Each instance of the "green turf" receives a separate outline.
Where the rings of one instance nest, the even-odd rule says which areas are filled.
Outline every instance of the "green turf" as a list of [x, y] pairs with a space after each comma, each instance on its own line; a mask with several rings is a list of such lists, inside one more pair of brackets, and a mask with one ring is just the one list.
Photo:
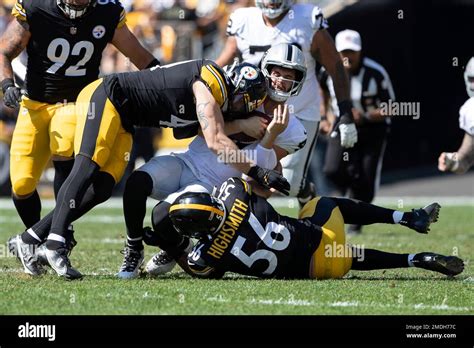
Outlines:
[[[113, 275], [118, 269], [122, 260], [121, 250], [124, 240], [124, 229], [120, 209], [96, 209], [87, 216], [86, 220], [75, 224], [77, 238], [79, 243], [71, 258], [74, 265], [87, 276], [81, 281], [67, 282], [52, 274], [34, 279], [22, 273], [20, 265], [15, 258], [6, 256], [5, 242], [10, 235], [21, 231], [21, 224], [13, 209], [1, 209], [0, 218], [0, 314], [251, 314], [474, 314], [474, 267], [469, 261], [474, 257], [473, 207], [445, 207], [441, 210], [440, 221], [434, 225], [429, 235], [421, 235], [400, 226], [386, 225], [375, 225], [366, 227], [362, 235], [349, 240], [353, 243], [390, 252], [408, 252], [433, 251], [446, 254], [456, 253], [468, 262], [464, 273], [454, 279], [418, 269], [406, 269], [366, 272], [351, 271], [344, 280], [308, 281], [259, 280], [230, 274], [223, 280], [197, 280], [191, 278], [178, 269], [169, 275], [156, 279], [145, 277], [127, 281], [115, 279]], [[156, 251], [151, 248], [146, 248], [146, 260]], [[282, 211], [294, 215], [296, 211]]]

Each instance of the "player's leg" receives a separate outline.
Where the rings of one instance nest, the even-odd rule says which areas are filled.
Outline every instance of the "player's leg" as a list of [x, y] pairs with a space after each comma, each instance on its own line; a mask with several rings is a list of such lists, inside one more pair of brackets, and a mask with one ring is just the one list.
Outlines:
[[41, 202], [36, 187], [45, 166], [50, 156], [48, 128], [50, 117], [47, 104], [34, 101], [24, 97], [21, 102], [17, 122], [14, 131], [10, 151], [10, 172], [12, 187], [12, 198], [18, 213], [26, 228], [29, 228], [40, 220], [41, 208]]
[[300, 120], [307, 131], [307, 141], [304, 147], [293, 154], [289, 155], [282, 159], [283, 172], [283, 176], [287, 179], [291, 186], [290, 193], [290, 197], [297, 197], [300, 203], [300, 207], [316, 196], [314, 185], [307, 180], [307, 175], [317, 137], [319, 128], [319, 122]]
[[[119, 115], [115, 108], [108, 99], [100, 79], [86, 87], [79, 96], [76, 104], [77, 116], [77, 124], [75, 136], [75, 150], [76, 156], [74, 165], [70, 174], [59, 191], [58, 198], [54, 211], [50, 232], [44, 248], [48, 262], [59, 275], [72, 279], [80, 277], [80, 273], [73, 269], [70, 265], [65, 244], [69, 225], [78, 215], [76, 210], [81, 204], [82, 199], [87, 190], [92, 183], [100, 168], [104, 167], [115, 152], [120, 151], [125, 152], [114, 157], [122, 158], [124, 163], [131, 148], [131, 135], [125, 133], [122, 127]], [[115, 143], [120, 134], [123, 134], [126, 151]]]
[[[139, 268], [143, 261], [143, 240], [145, 231], [143, 224], [146, 213], [146, 203], [149, 196], [157, 200], [162, 200], [180, 188], [180, 182], [184, 164], [181, 160], [173, 156], [159, 156], [153, 158], [144, 165], [132, 173], [128, 179], [125, 188], [123, 199], [124, 214], [127, 232], [127, 239], [126, 246], [124, 250], [124, 259], [117, 276], [126, 279], [138, 277]], [[157, 205], [163, 206], [166, 202], [161, 202]], [[165, 208], [165, 216], [169, 210]]]
[[336, 202], [344, 218], [345, 223], [350, 224], [367, 225], [375, 223], [400, 224], [421, 233], [427, 233], [431, 223], [436, 222], [438, 218], [440, 207], [439, 203], [433, 203], [422, 208], [414, 209], [410, 212], [404, 212], [381, 207], [376, 205], [352, 199], [338, 198], [330, 198]]
[[447, 256], [430, 252], [425, 252], [413, 254], [401, 254], [385, 252], [377, 250], [352, 247], [353, 256], [351, 270], [371, 270], [416, 267], [441, 273], [447, 275], [453, 276], [462, 272], [464, 268], [464, 264], [462, 260], [455, 256]]

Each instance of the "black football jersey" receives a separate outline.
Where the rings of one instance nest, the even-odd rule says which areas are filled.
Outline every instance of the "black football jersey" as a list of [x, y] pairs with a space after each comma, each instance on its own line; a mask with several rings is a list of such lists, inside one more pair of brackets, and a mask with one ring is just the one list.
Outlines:
[[258, 195], [252, 194], [248, 184], [240, 178], [231, 178], [222, 184], [218, 197], [224, 202], [227, 212], [226, 220], [220, 230], [214, 234], [210, 240], [200, 240], [188, 257], [188, 265], [197, 275], [206, 273], [210, 268], [220, 273], [228, 271], [251, 276], [279, 278], [309, 278], [309, 269], [311, 257], [321, 241], [321, 228], [308, 219], [299, 220], [278, 214], [266, 200]]
[[181, 62], [163, 66], [157, 66], [143, 71], [114, 74], [104, 78], [104, 85], [109, 98], [119, 112], [125, 129], [130, 130], [133, 126], [152, 127], [170, 127], [180, 131], [187, 136], [180, 136], [175, 133], [175, 137], [182, 138], [196, 135], [199, 125], [196, 112], [195, 100], [192, 85], [197, 80], [204, 82], [220, 106], [223, 107], [227, 101], [229, 92], [229, 84], [222, 69], [212, 61], [199, 59]]
[[17, 0], [12, 13], [18, 20], [28, 22], [31, 37], [27, 46], [28, 59], [25, 86], [29, 98], [50, 104], [65, 101], [74, 102], [82, 89], [88, 84], [98, 78], [102, 53], [108, 42], [112, 40], [116, 28], [125, 24], [125, 12], [119, 0], [103, 0], [97, 1], [95, 7], [87, 12], [83, 17], [73, 20], [68, 18], [57, 5], [56, 0]]

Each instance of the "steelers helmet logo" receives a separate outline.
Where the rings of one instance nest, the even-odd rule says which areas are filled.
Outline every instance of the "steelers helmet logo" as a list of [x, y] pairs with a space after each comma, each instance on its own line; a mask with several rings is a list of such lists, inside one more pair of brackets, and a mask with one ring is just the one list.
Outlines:
[[242, 68], [241, 73], [245, 79], [249, 80], [253, 80], [257, 78], [258, 77], [258, 73], [255, 68], [248, 66], [246, 66]]
[[103, 38], [106, 32], [105, 26], [99, 25], [93, 28], [92, 34], [94, 38], [99, 39]]

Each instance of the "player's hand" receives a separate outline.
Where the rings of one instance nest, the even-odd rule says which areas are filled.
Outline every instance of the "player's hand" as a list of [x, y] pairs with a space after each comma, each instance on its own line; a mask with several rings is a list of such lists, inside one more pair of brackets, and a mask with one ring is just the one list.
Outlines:
[[319, 126], [319, 132], [324, 135], [329, 134], [332, 128], [331, 122], [325, 118], [326, 119], [321, 119]]
[[18, 87], [14, 85], [13, 81], [9, 81], [5, 83], [2, 83], [2, 87], [4, 95], [4, 104], [8, 107], [13, 108], [17, 108], [21, 99], [22, 95], [21, 89]]
[[331, 138], [335, 138], [340, 135], [341, 146], [345, 148], [352, 148], [358, 141], [357, 130], [355, 125], [350, 118], [344, 115], [339, 118], [334, 126], [333, 130], [331, 134]]
[[279, 105], [274, 109], [274, 113], [273, 118], [269, 125], [268, 126], [267, 131], [272, 135], [276, 137], [277, 136], [283, 132], [287, 127], [289, 122], [289, 113], [288, 108], [286, 103], [283, 107]]
[[254, 116], [249, 118], [239, 120], [242, 132], [251, 137], [255, 139], [261, 139], [264, 135], [266, 129], [268, 125], [268, 122], [264, 117]]
[[438, 159], [438, 168], [439, 170], [444, 172], [449, 171], [455, 172], [458, 168], [459, 166], [459, 162], [457, 157], [457, 153], [448, 153], [445, 152], [441, 153]]
[[267, 188], [273, 188], [286, 195], [289, 195], [290, 185], [288, 182], [281, 174], [274, 170], [262, 168], [258, 166], [253, 166], [247, 174], [249, 176], [255, 180], [259, 184]]

